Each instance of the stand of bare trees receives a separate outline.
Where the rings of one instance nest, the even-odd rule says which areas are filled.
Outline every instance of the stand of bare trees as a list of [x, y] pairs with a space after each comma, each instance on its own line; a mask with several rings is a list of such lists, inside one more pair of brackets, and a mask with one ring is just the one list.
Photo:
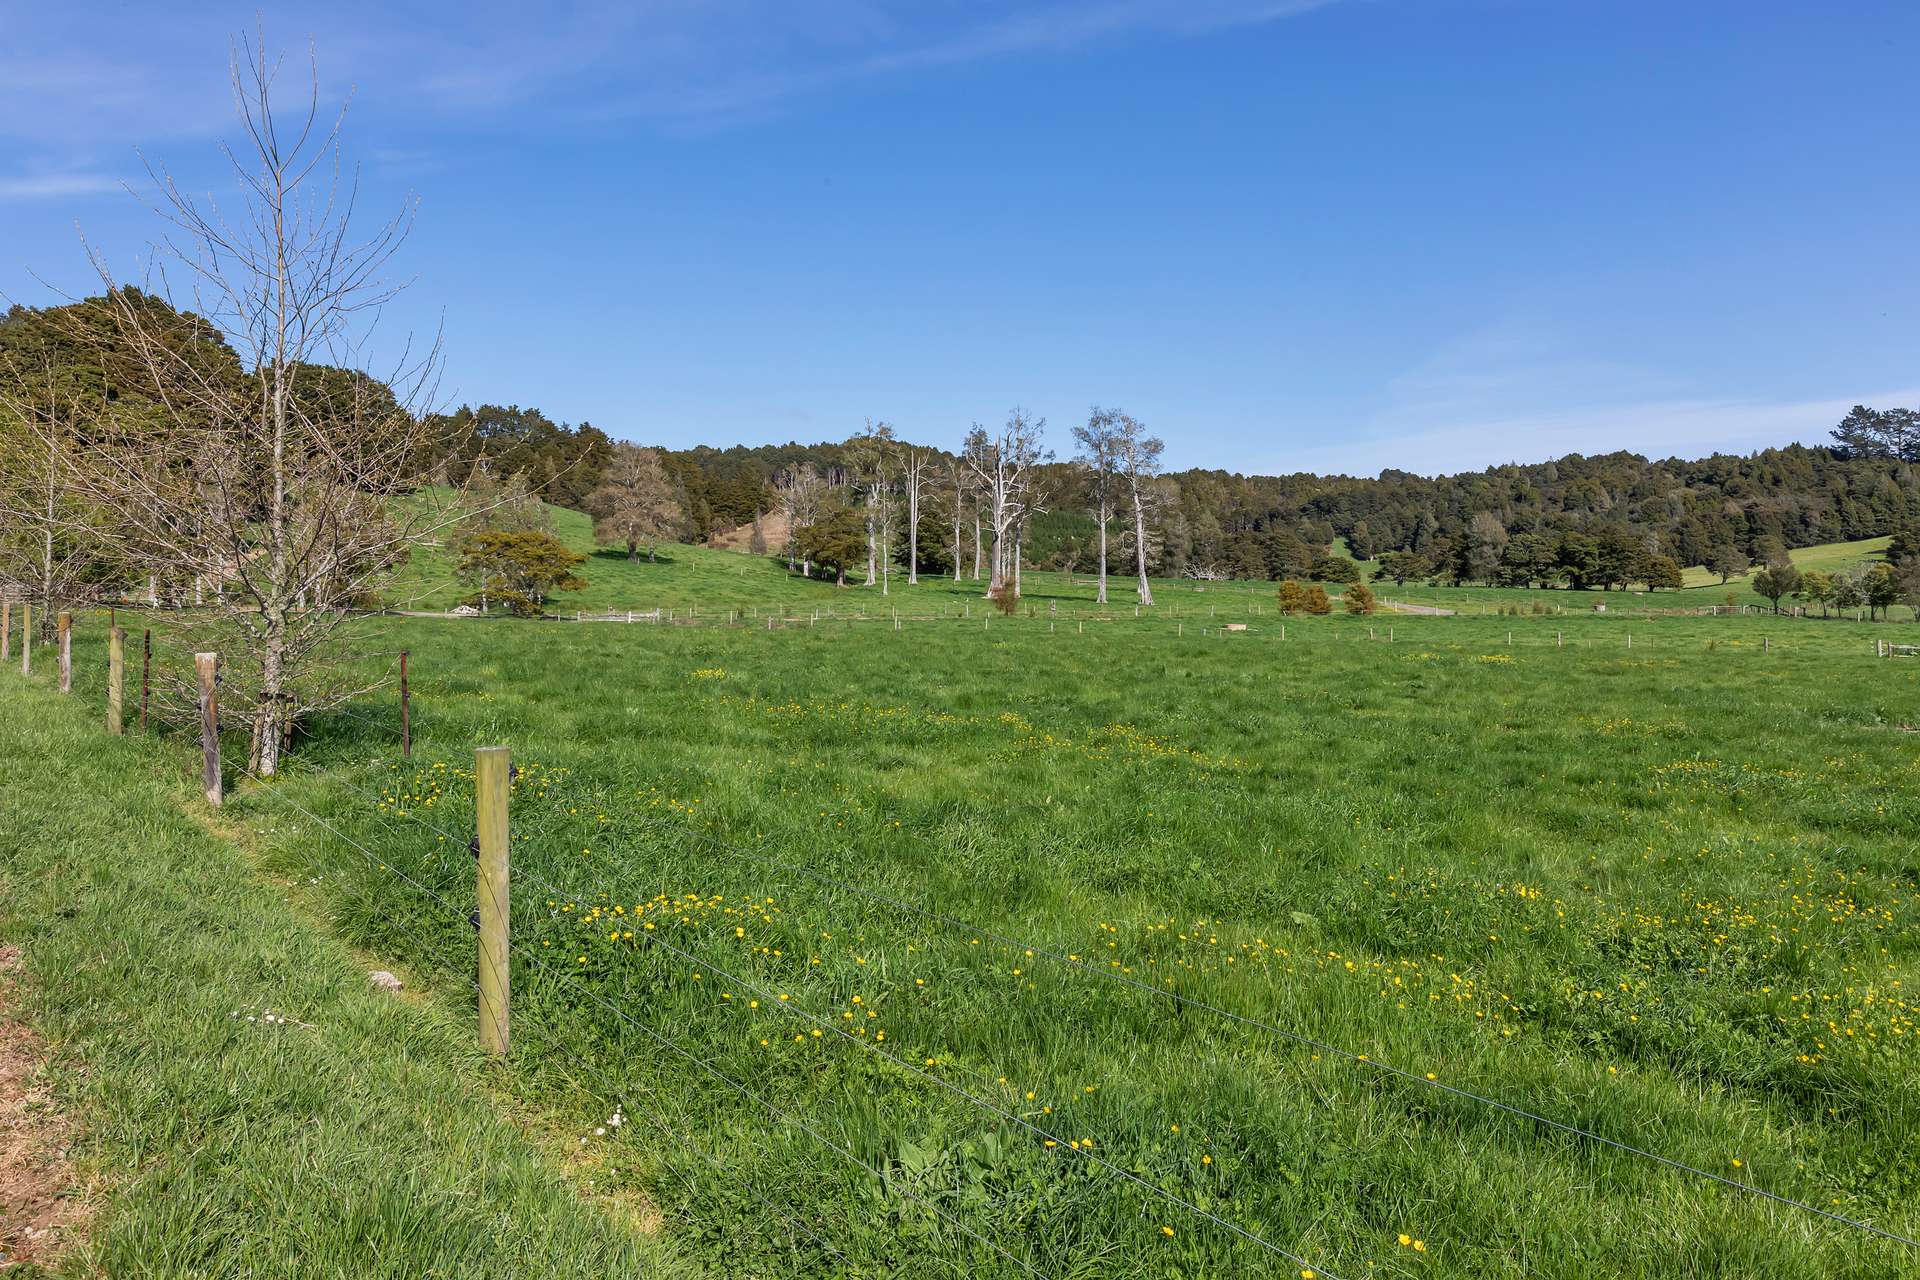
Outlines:
[[298, 717], [360, 692], [340, 661], [356, 604], [417, 545], [433, 540], [453, 515], [417, 487], [422, 460], [434, 455], [426, 424], [439, 346], [393, 352], [389, 377], [361, 373], [378, 310], [397, 292], [383, 275], [412, 226], [412, 206], [360, 238], [351, 222], [356, 186], [340, 161], [340, 117], [322, 118], [316, 74], [298, 112], [275, 107], [277, 62], [260, 43], [241, 39], [230, 62], [242, 141], [226, 151], [243, 198], [231, 209], [194, 197], [152, 165], [153, 207], [165, 225], [142, 289], [120, 286], [101, 255], [92, 254], [105, 297], [50, 313], [60, 341], [87, 353], [104, 386], [83, 402], [77, 426], [51, 399], [25, 413], [40, 384], [5, 369], [5, 405], [45, 451], [45, 478], [65, 495], [43, 518], [85, 540], [84, 557], [114, 567], [119, 582], [188, 584], [207, 607], [178, 618], [178, 641], [222, 654], [222, 706], [238, 709], [252, 727], [248, 767], [271, 776]]
[[[980, 511], [985, 515], [992, 534], [992, 558], [987, 594], [996, 598], [1009, 589], [1018, 595], [1018, 536], [1026, 519], [1041, 510], [1035, 488], [1036, 470], [1052, 458], [1041, 442], [1046, 420], [1033, 418], [1016, 406], [999, 432], [991, 435], [977, 422], [967, 435], [961, 456], [973, 480]], [[976, 522], [976, 573], [978, 577], [979, 526]]]

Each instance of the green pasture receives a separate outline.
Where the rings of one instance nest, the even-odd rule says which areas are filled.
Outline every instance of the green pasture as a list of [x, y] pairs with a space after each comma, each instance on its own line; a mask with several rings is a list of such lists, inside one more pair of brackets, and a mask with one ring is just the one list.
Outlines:
[[[1232, 615], [1220, 589], [1180, 598], [1181, 616], [961, 618], [808, 617], [679, 626], [385, 619], [363, 647], [412, 650], [416, 755], [399, 759], [391, 688], [313, 722], [287, 778], [268, 787], [238, 777], [231, 807], [276, 876], [313, 884], [341, 938], [417, 976], [444, 1018], [472, 1018], [471, 748], [504, 742], [516, 753], [512, 1096], [582, 1137], [576, 1157], [596, 1186], [652, 1207], [669, 1256], [721, 1274], [1371, 1276], [1879, 1276], [1916, 1270], [1913, 1250], [1728, 1185], [1743, 1182], [1910, 1236], [1917, 1230], [1915, 1015], [1915, 665], [1875, 658], [1873, 640], [1905, 630], [1746, 615], [1320, 618]], [[1440, 1089], [1450, 1085], [1685, 1162], [1728, 1182], [1679, 1171]], [[97, 642], [83, 634], [81, 705], [97, 695]]]

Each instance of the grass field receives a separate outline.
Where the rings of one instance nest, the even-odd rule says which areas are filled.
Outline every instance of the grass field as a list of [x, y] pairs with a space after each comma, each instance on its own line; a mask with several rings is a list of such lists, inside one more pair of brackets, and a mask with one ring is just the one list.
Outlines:
[[[578, 572], [588, 585], [583, 591], [558, 593], [548, 605], [554, 613], [664, 609], [683, 613], [689, 606], [715, 617], [730, 612], [796, 614], [899, 613], [932, 617], [982, 610], [981, 584], [931, 574], [910, 588], [903, 573], [896, 574], [884, 598], [877, 587], [836, 588], [831, 582], [803, 579], [786, 571], [783, 561], [696, 546], [662, 544], [656, 561], [629, 561], [623, 552], [595, 548], [590, 517], [550, 506], [555, 535], [589, 560]], [[1610, 612], [1709, 608], [1730, 602], [1760, 609], [1770, 604], [1751, 589], [1749, 574], [1723, 584], [1698, 568], [1687, 571], [1685, 589], [1661, 592], [1451, 587], [1375, 582], [1382, 598], [1473, 613], [1494, 613], [1513, 608], [1583, 614], [1604, 603]], [[1153, 580], [1157, 611], [1162, 617], [1193, 619], [1209, 613], [1271, 611], [1274, 583]], [[455, 577], [451, 559], [439, 548], [418, 551], [383, 598], [394, 607], [428, 612], [449, 609], [471, 594]], [[1022, 582], [1025, 599], [1037, 611], [1075, 617], [1096, 613], [1094, 582], [1089, 575], [1028, 571]], [[1886, 538], [1797, 549], [1792, 558], [1802, 569], [1844, 570], [1869, 559], [1888, 542]], [[1110, 582], [1110, 612], [1131, 615], [1135, 595], [1125, 565], [1115, 564]], [[1902, 605], [1896, 611], [1905, 620], [1914, 612]]]
[[0, 1219], [0, 1270], [10, 1277], [367, 1277], [684, 1275], [635, 1223], [627, 1199], [608, 1201], [566, 1170], [575, 1139], [562, 1120], [510, 1099], [479, 1061], [467, 1016], [446, 1000], [394, 998], [369, 989], [368, 966], [326, 923], [342, 906], [333, 886], [264, 875], [244, 829], [210, 826], [180, 804], [184, 752], [139, 737], [111, 743], [99, 732], [97, 646], [83, 644], [74, 698], [53, 694], [44, 662], [29, 688], [9, 663], [0, 680], [0, 940], [24, 951], [23, 1009], [51, 1046], [53, 1095], [80, 1125], [78, 1197], [98, 1204], [91, 1235], [53, 1269], [7, 1267], [12, 1224]]
[[[1771, 618], [1414, 618], [1301, 620], [1222, 635], [1204, 618], [1056, 622], [1037, 618], [676, 628], [402, 620], [379, 624], [414, 653], [416, 759], [396, 759], [390, 697], [320, 721], [288, 781], [240, 790], [231, 807], [274, 874], [312, 885], [344, 939], [431, 987], [438, 1017], [471, 1019], [471, 747], [501, 741], [516, 751], [514, 1105], [555, 1117], [596, 1186], [652, 1207], [669, 1258], [723, 1274], [1158, 1276], [1884, 1275], [1920, 1272], [1909, 1248], [1441, 1091], [1456, 1086], [1909, 1236], [1917, 1231], [1915, 1028], [1915, 667], [1874, 659], [1868, 628]], [[81, 700], [98, 663], [85, 641]]]

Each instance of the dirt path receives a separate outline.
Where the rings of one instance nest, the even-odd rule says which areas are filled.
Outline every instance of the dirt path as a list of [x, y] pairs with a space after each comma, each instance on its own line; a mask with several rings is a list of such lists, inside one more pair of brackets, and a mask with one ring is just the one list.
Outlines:
[[68, 1153], [73, 1137], [72, 1124], [55, 1109], [50, 1090], [40, 1076], [47, 1052], [39, 1037], [12, 1015], [22, 956], [18, 947], [0, 946], [0, 1274], [28, 1262], [48, 1267], [77, 1235], [86, 1213]]
[[1381, 603], [1396, 611], [1411, 614], [1431, 616], [1455, 616], [1455, 610], [1434, 606], [1416, 604], [1384, 598]]

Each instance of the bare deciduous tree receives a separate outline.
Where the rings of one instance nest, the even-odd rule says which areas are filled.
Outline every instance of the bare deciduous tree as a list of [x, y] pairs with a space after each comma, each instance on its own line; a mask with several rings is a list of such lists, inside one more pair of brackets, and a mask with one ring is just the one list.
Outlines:
[[958, 583], [963, 578], [962, 557], [962, 532], [966, 501], [966, 484], [969, 473], [961, 458], [956, 457], [948, 464], [952, 496], [953, 542], [953, 580]]
[[[776, 500], [787, 525], [787, 549], [788, 570], [792, 571], [800, 554], [804, 533], [818, 521], [825, 496], [826, 486], [818, 471], [810, 463], [800, 462], [787, 467], [773, 479]], [[802, 558], [801, 563], [802, 576], [810, 576], [810, 559]]]
[[933, 451], [918, 446], [906, 445], [900, 450], [900, 466], [901, 486], [906, 500], [907, 524], [908, 583], [915, 586], [918, 582], [918, 529], [924, 492], [934, 461]]
[[672, 480], [664, 468], [660, 451], [623, 442], [615, 445], [613, 457], [600, 485], [586, 499], [586, 510], [595, 517], [594, 533], [597, 541], [626, 546], [628, 561], [638, 560], [637, 547], [643, 541], [649, 542], [649, 562], [656, 560], [654, 543], [678, 532], [686, 520]]
[[431, 493], [415, 492], [421, 459], [431, 455], [425, 414], [439, 349], [401, 349], [386, 380], [359, 371], [379, 309], [398, 291], [382, 277], [412, 226], [413, 205], [360, 239], [352, 226], [356, 182], [341, 169], [340, 114], [329, 125], [320, 114], [317, 70], [297, 112], [281, 113], [273, 92], [280, 65], [261, 44], [241, 39], [229, 67], [243, 141], [224, 150], [242, 193], [237, 211], [186, 193], [165, 171], [151, 166], [155, 210], [167, 225], [149, 268], [151, 292], [184, 302], [238, 353], [237, 365], [211, 358], [204, 342], [181, 343], [136, 290], [118, 289], [103, 257], [94, 253], [117, 348], [134, 366], [156, 414], [106, 413], [90, 432], [77, 475], [85, 498], [114, 512], [119, 539], [181, 579], [214, 587], [215, 612], [182, 620], [185, 640], [223, 653], [223, 703], [240, 707], [253, 726], [249, 766], [271, 776], [295, 718], [357, 692], [336, 661], [354, 621], [348, 609], [383, 575], [452, 522]]
[[110, 539], [105, 513], [83, 497], [75, 472], [80, 427], [98, 405], [59, 367], [54, 353], [25, 332], [25, 320], [0, 332], [0, 596], [35, 603], [44, 635], [57, 611], [97, 592], [107, 571]]
[[871, 586], [878, 580], [883, 558], [880, 546], [881, 535], [890, 522], [891, 475], [895, 441], [894, 428], [884, 421], [877, 423], [869, 417], [863, 431], [848, 441], [845, 451], [847, 466], [862, 497], [867, 541], [866, 585]]
[[1073, 428], [1073, 435], [1081, 450], [1074, 461], [1084, 470], [1088, 501], [1097, 525], [1098, 564], [1097, 604], [1108, 603], [1108, 528], [1113, 516], [1117, 494], [1119, 451], [1122, 433], [1118, 424], [1125, 414], [1096, 407], [1091, 410], [1087, 424]]
[[1161, 493], [1155, 483], [1159, 474], [1164, 446], [1161, 440], [1146, 435], [1143, 425], [1121, 411], [1113, 411], [1109, 424], [1113, 432], [1116, 466], [1124, 481], [1133, 519], [1133, 539], [1136, 559], [1138, 599], [1141, 604], [1152, 606], [1153, 600], [1147, 572], [1148, 556], [1148, 519], [1161, 502]]

